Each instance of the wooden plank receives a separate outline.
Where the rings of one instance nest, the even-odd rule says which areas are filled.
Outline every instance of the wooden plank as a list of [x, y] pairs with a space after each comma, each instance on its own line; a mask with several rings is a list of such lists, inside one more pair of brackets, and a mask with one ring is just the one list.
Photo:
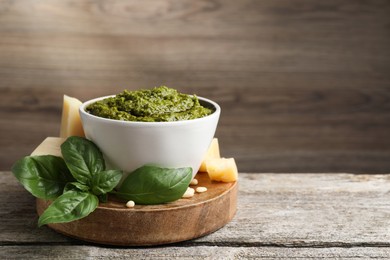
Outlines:
[[[227, 157], [236, 157], [240, 170], [257, 170], [257, 172], [309, 172], [320, 172], [326, 170], [353, 172], [384, 173], [390, 170], [390, 141], [388, 137], [390, 130], [390, 114], [386, 105], [386, 99], [390, 93], [385, 87], [376, 93], [363, 92], [363, 86], [359, 89], [344, 92], [337, 102], [333, 97], [342, 93], [336, 91], [332, 94], [325, 94], [322, 104], [309, 96], [314, 92], [309, 92], [300, 96], [291, 96], [295, 90], [283, 89], [269, 91], [258, 97], [259, 102], [247, 99], [233, 103], [237, 91], [219, 93], [221, 98], [222, 114], [216, 134], [220, 140], [223, 155]], [[62, 93], [58, 92], [30, 91], [26, 92], [10, 90], [6, 95], [0, 97], [0, 122], [2, 126], [0, 134], [8, 137], [0, 139], [0, 143], [3, 148], [0, 152], [0, 168], [7, 169], [19, 158], [30, 153], [46, 136], [58, 136], [61, 113]], [[290, 99], [290, 105], [283, 105], [277, 100], [271, 101], [278, 95], [281, 100]], [[251, 88], [242, 91], [249, 91], [255, 95], [257, 89]], [[342, 105], [344, 99], [354, 99], [348, 104]], [[323, 110], [327, 104], [332, 109]], [[293, 107], [295, 102], [303, 105]], [[357, 105], [350, 105], [355, 101]]]
[[22, 156], [28, 154], [47, 136], [56, 136], [59, 131], [62, 95], [67, 94], [85, 100], [90, 98], [119, 92], [124, 88], [132, 89], [163, 84], [216, 100], [222, 107], [222, 116], [217, 132], [224, 155], [236, 157], [241, 172], [355, 172], [384, 173], [390, 170], [390, 108], [387, 101], [390, 95], [390, 39], [388, 31], [390, 5], [388, 1], [312, 1], [306, 0], [258, 1], [254, 0], [170, 1], [164, 0], [142, 1], [71, 1], [38, 1], [16, 0], [0, 2], [0, 133], [0, 169], [9, 170], [13, 162]]
[[290, 248], [268, 247], [242, 247], [212, 246], [184, 246], [180, 247], [172, 246], [156, 248], [109, 248], [89, 246], [45, 245], [26, 245], [24, 246], [0, 246], [0, 256], [3, 259], [51, 259], [55, 258], [62, 259], [152, 259], [249, 259], [330, 259], [388, 259], [390, 252], [390, 248], [373, 248], [369, 247], [355, 248]]
[[[183, 246], [203, 246], [264, 247], [318, 247], [329, 248], [390, 247], [390, 175], [319, 174], [247, 174], [241, 173], [239, 183], [239, 194], [237, 214], [231, 222], [221, 229], [205, 237], [182, 243]], [[35, 199], [24, 190], [9, 172], [1, 172], [0, 177], [1, 192], [0, 197], [0, 217], [2, 221], [0, 228], [0, 244], [10, 246], [34, 244], [60, 245], [85, 244], [55, 233], [46, 227], [37, 228], [37, 215], [35, 211]]]

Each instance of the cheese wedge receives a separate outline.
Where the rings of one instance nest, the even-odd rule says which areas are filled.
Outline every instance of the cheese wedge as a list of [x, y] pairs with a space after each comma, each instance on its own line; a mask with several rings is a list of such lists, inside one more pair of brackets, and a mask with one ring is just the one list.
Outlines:
[[76, 98], [70, 97], [66, 95], [64, 95], [63, 100], [63, 104], [62, 117], [61, 122], [60, 137], [65, 138], [69, 137], [70, 136], [79, 136], [83, 137], [85, 136], [80, 117], [79, 112], [79, 107], [81, 106], [82, 102]]
[[238, 173], [237, 166], [235, 162], [234, 158], [211, 158], [207, 160], [207, 171], [210, 179], [215, 181], [228, 182], [233, 182], [238, 180]]
[[32, 156], [47, 155], [52, 155], [62, 157], [61, 151], [60, 147], [62, 143], [66, 140], [65, 138], [51, 137], [47, 137], [31, 154]]
[[206, 153], [199, 169], [199, 172], [207, 172], [207, 160], [209, 159], [216, 158], [220, 158], [220, 153], [218, 139], [214, 137]]

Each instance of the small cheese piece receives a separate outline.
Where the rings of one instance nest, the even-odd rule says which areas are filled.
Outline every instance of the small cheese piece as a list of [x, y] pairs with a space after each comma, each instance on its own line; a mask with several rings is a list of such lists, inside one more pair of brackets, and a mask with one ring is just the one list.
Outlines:
[[220, 153], [218, 139], [214, 137], [206, 153], [199, 169], [199, 172], [207, 172], [207, 160], [209, 159], [216, 158], [220, 158]]
[[238, 172], [236, 164], [234, 158], [212, 158], [207, 160], [207, 171], [210, 179], [212, 180], [226, 182], [232, 182], [237, 181], [238, 177]]
[[85, 137], [84, 132], [81, 121], [79, 113], [79, 108], [82, 104], [82, 102], [76, 98], [70, 97], [66, 95], [64, 95], [63, 100], [63, 105], [61, 125], [60, 133], [60, 137], [65, 138], [69, 137], [70, 136], [78, 136]]

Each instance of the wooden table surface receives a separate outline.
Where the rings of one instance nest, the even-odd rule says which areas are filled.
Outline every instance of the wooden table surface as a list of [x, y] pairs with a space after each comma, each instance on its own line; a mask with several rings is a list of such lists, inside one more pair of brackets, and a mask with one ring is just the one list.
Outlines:
[[292, 259], [297, 258], [313, 259], [324, 258], [350, 258], [357, 259], [378, 258], [388, 259], [390, 255], [390, 175], [334, 174], [329, 173], [319, 174], [302, 174], [240, 173], [238, 208], [237, 214], [231, 222], [219, 230], [202, 238], [171, 245], [143, 248], [102, 246], [71, 239], [55, 232], [46, 227], [38, 228], [35, 207], [35, 199], [21, 186], [10, 172], [0, 172], [0, 259], [106, 259], [154, 258], [167, 259], [181, 259], [186, 258], [199, 259], [282, 258]]

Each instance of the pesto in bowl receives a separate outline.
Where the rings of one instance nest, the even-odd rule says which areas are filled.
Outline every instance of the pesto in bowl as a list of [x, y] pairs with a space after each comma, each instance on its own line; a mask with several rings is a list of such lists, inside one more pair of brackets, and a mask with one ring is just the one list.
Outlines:
[[196, 95], [189, 95], [181, 93], [174, 89], [165, 86], [161, 86], [152, 89], [132, 91], [125, 90], [121, 93], [115, 96], [106, 98], [91, 104], [86, 107], [86, 111], [91, 114], [100, 117], [124, 121], [159, 122], [169, 122], [195, 119], [207, 116], [214, 112], [212, 109], [202, 106], [199, 101]]

